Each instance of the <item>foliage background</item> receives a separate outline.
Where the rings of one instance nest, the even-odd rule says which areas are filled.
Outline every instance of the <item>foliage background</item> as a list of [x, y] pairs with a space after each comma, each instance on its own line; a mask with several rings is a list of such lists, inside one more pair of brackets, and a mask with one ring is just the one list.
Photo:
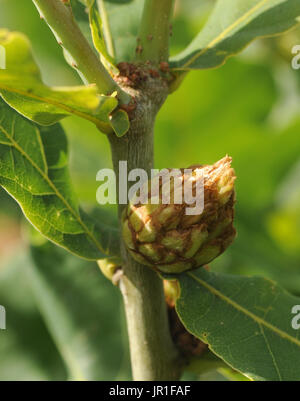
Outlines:
[[[238, 238], [226, 253], [211, 265], [212, 270], [238, 274], [267, 276], [277, 281], [292, 293], [300, 296], [300, 115], [299, 111], [300, 71], [291, 69], [292, 47], [300, 42], [300, 30], [295, 30], [275, 39], [264, 39], [254, 43], [240, 55], [231, 59], [220, 69], [190, 73], [179, 90], [168, 99], [157, 119], [155, 143], [155, 161], [157, 167], [185, 167], [198, 163], [212, 163], [227, 154], [232, 155], [238, 178], [236, 184], [237, 193], [236, 218]], [[61, 380], [81, 377], [76, 365], [94, 366], [91, 378], [117, 380], [130, 378], [126, 331], [118, 292], [98, 271], [96, 265], [68, 257], [64, 252], [45, 244], [45, 268], [41, 279], [37, 279], [32, 266], [33, 260], [28, 251], [27, 229], [17, 205], [2, 191], [0, 195], [0, 304], [5, 306], [7, 311], [7, 331], [0, 331], [0, 380], [36, 379]], [[73, 85], [80, 82], [78, 76], [65, 62], [60, 49], [47, 26], [41, 20], [30, 0], [0, 0], [0, 27], [23, 32], [31, 39], [36, 59], [43, 72], [44, 82], [54, 85]], [[111, 167], [110, 153], [107, 140], [89, 123], [74, 117], [62, 121], [70, 142], [72, 176], [78, 193], [87, 208], [95, 204], [97, 185], [95, 178], [98, 169]], [[172, 55], [182, 49], [199, 30], [209, 11], [213, 1], [182, 0], [177, 2], [172, 41]], [[184, 376], [203, 380], [225, 380], [219, 373], [213, 372], [205, 376]], [[107, 216], [112, 212], [111, 208], [106, 208]], [[55, 319], [48, 319], [51, 312]]]

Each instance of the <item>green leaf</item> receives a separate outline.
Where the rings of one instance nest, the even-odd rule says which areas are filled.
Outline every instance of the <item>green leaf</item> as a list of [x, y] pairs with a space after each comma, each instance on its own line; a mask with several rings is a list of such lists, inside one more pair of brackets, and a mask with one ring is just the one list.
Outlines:
[[[135, 57], [135, 51], [137, 43], [137, 37], [143, 9], [144, 5], [144, 0], [134, 0], [130, 2], [116, 3], [105, 1], [109, 20], [110, 22], [111, 29], [115, 44], [115, 57], [117, 62], [124, 61], [132, 61]], [[126, 19], [124, 21], [124, 15], [126, 15]]]
[[89, 21], [92, 38], [94, 46], [98, 52], [100, 56], [102, 61], [107, 67], [111, 72], [117, 75], [119, 72], [114, 63], [114, 59], [110, 55], [108, 51], [103, 30], [104, 28], [103, 23], [98, 10], [95, 0], [89, 0], [87, 1], [89, 16]]
[[48, 242], [43, 241], [43, 245], [34, 245], [30, 254], [27, 249], [19, 249], [15, 256], [0, 268], [0, 304], [5, 306], [7, 314], [7, 330], [0, 330], [0, 380], [63, 380], [84, 378], [94, 380], [130, 380], [130, 370], [125, 321], [122, 310], [120, 293], [100, 272], [96, 264], [77, 258]]
[[203, 355], [196, 357], [198, 356], [191, 357], [186, 367], [186, 371], [199, 375], [202, 375], [209, 372], [219, 370], [217, 369], [224, 368], [228, 368], [228, 365], [225, 364], [224, 361], [208, 350]]
[[27, 269], [32, 262], [27, 252], [22, 249], [17, 249], [16, 255], [3, 264], [1, 262], [0, 275], [0, 304], [6, 307], [6, 330], [0, 330], [0, 381], [49, 380], [67, 380], [67, 371], [64, 363], [50, 334], [46, 327], [33, 296]]
[[240, 51], [253, 40], [260, 37], [273, 35], [281, 33], [291, 28], [299, 23], [300, 11], [300, 2], [297, 0], [218, 0], [212, 13], [207, 23], [203, 29], [185, 50], [171, 59], [171, 68], [178, 70], [203, 69], [218, 67], [224, 63], [226, 59]]
[[19, 33], [0, 30], [0, 45], [4, 46], [6, 53], [6, 70], [0, 70], [0, 91], [1, 95], [6, 102], [24, 116], [37, 123], [43, 125], [50, 125], [57, 122], [66, 116], [74, 114], [95, 123], [98, 128], [105, 132], [109, 132], [111, 129], [109, 123], [109, 115], [117, 106], [118, 102], [115, 96], [109, 96], [99, 95], [96, 85], [72, 87], [49, 87], [43, 84], [40, 71], [33, 58], [31, 50], [30, 44], [25, 36]]
[[[132, 61], [135, 57], [135, 51], [137, 44], [137, 38], [139, 26], [141, 20], [142, 12], [144, 4], [144, 0], [98, 0], [97, 2], [100, 6], [100, 17], [103, 29], [101, 29], [106, 44], [110, 42], [112, 49], [109, 53], [113, 60], [117, 63], [125, 61]], [[76, 10], [77, 19], [80, 23], [81, 29], [85, 33], [89, 24], [89, 16], [83, 10], [82, 4], [89, 6], [93, 0], [71, 0], [72, 7]], [[87, 32], [86, 37], [89, 38], [92, 34]], [[95, 47], [98, 48], [99, 43], [95, 44], [95, 39], [94, 41]], [[82, 11], [79, 13], [79, 8]]]
[[300, 298], [292, 296], [269, 280], [257, 277], [247, 277], [213, 273], [208, 272], [201, 268], [195, 271], [178, 276], [181, 292], [176, 308], [180, 318], [188, 331], [209, 345], [210, 349], [232, 367], [253, 380], [268, 381], [300, 380], [300, 331], [292, 328], [292, 307], [300, 304]]
[[123, 136], [128, 132], [130, 125], [128, 114], [123, 110], [119, 109], [112, 113], [110, 120], [111, 125], [113, 128], [115, 133], [118, 137], [122, 137]]
[[240, 373], [228, 368], [222, 368], [218, 370], [224, 377], [231, 381], [236, 381], [234, 382], [241, 381], [250, 381], [250, 379], [246, 378], [244, 375], [240, 374]]
[[42, 315], [51, 334], [69, 370], [72, 379], [99, 380], [120, 380], [128, 379], [128, 354], [126, 342], [125, 326], [122, 320], [121, 297], [119, 292], [101, 273], [95, 263], [86, 262], [75, 257], [47, 242], [45, 245], [32, 247], [32, 257], [34, 263], [29, 266], [29, 279]]
[[114, 251], [118, 245], [118, 232], [104, 226], [96, 225], [79, 207], [76, 196], [73, 191], [67, 164], [68, 149], [65, 133], [59, 124], [48, 127], [39, 127], [25, 119], [1, 101], [0, 106], [0, 184], [20, 205], [25, 215], [35, 228], [52, 241], [78, 255], [88, 259], [98, 259]]
[[114, 1], [108, 0], [102, 0], [102, 13], [100, 13], [102, 20], [107, 19], [107, 32], [113, 40], [114, 52], [113, 56], [117, 63], [124, 61], [132, 61], [135, 56], [135, 51], [137, 44], [137, 40], [138, 30], [141, 19], [144, 2], [144, 0], [118, 0]]

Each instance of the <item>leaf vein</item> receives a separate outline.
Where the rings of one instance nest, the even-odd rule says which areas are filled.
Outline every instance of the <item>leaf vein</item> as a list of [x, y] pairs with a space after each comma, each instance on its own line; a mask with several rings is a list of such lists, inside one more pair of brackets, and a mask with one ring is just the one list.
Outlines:
[[252, 16], [255, 12], [265, 5], [269, 0], [262, 0], [261, 2], [257, 4], [249, 10], [234, 22], [225, 29], [214, 39], [204, 48], [197, 53], [183, 65], [182, 69], [183, 68], [189, 67], [192, 63], [204, 54], [210, 49], [217, 44], [223, 39], [225, 38], [227, 34], [231, 33], [239, 24], [243, 23], [247, 18]]
[[300, 342], [297, 338], [293, 337], [284, 331], [264, 320], [239, 304], [227, 296], [222, 293], [214, 287], [198, 277], [190, 272], [186, 274], [199, 283], [213, 294], [229, 304], [236, 309], [251, 318], [256, 322], [261, 325], [266, 327], [277, 334], [281, 337], [285, 339], [290, 341], [300, 347]]
[[104, 252], [103, 251], [101, 246], [95, 237], [90, 231], [80, 217], [74, 210], [69, 203], [59, 191], [52, 181], [49, 178], [31, 158], [8, 133], [3, 126], [0, 125], [0, 128], [4, 135], [10, 140], [12, 144], [15, 148], [23, 157], [29, 161], [29, 162], [38, 172], [53, 190], [56, 196], [59, 198], [69, 211], [71, 213], [87, 235], [100, 251], [100, 252]]
[[77, 110], [71, 107], [49, 98], [36, 95], [35, 94], [26, 92], [16, 88], [8, 87], [0, 83], [0, 88], [3, 90], [10, 92], [32, 99], [40, 101], [44, 103], [50, 104], [59, 108], [71, 114], [73, 114], [85, 119], [89, 120], [94, 123], [94, 124], [99, 125], [100, 122], [99, 119], [95, 118], [88, 114]]
[[265, 341], [270, 354], [275, 368], [278, 375], [279, 380], [282, 381], [282, 377], [280, 373], [279, 368], [276, 361], [275, 357], [273, 353], [269, 342], [266, 336], [263, 328], [261, 324], [259, 324], [260, 329], [263, 337]]

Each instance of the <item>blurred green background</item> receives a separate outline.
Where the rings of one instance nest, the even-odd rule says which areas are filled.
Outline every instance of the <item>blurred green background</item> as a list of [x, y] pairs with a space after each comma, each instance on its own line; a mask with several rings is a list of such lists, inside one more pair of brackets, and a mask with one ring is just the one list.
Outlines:
[[[229, 250], [212, 264], [212, 270], [238, 274], [267, 276], [277, 281], [290, 292], [300, 296], [300, 71], [291, 69], [292, 47], [300, 42], [300, 30], [295, 30], [277, 38], [260, 40], [254, 43], [240, 55], [231, 59], [220, 69], [190, 73], [179, 90], [171, 95], [159, 114], [156, 125], [155, 152], [156, 167], [186, 167], [193, 164], [212, 163], [228, 154], [233, 157], [233, 165], [237, 174], [236, 226], [239, 236]], [[125, 325], [120, 298], [117, 290], [100, 273], [95, 264], [82, 261], [37, 238], [34, 249], [29, 253], [25, 225], [18, 206], [4, 192], [0, 190], [0, 302], [7, 310], [7, 331], [0, 330], [0, 380], [66, 380], [72, 378], [119, 380], [130, 378], [129, 360]], [[0, 0], [0, 26], [25, 33], [31, 40], [36, 59], [42, 70], [44, 81], [52, 85], [72, 85], [80, 83], [76, 73], [65, 63], [61, 50], [48, 28], [40, 18], [30, 0]], [[107, 139], [89, 123], [74, 117], [62, 121], [69, 139], [71, 172], [78, 195], [86, 207], [95, 206], [97, 185], [95, 177], [98, 170], [112, 166]], [[172, 55], [182, 49], [200, 29], [214, 1], [180, 0], [176, 5], [172, 42]], [[187, 379], [225, 380], [219, 373], [213, 372], [204, 376], [186, 375]], [[112, 211], [107, 207], [107, 216]]]

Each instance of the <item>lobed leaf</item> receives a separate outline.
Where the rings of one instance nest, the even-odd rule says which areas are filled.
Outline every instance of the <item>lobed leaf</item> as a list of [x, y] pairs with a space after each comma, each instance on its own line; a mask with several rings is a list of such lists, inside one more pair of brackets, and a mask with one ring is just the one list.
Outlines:
[[292, 309], [294, 305], [300, 305], [300, 298], [290, 295], [271, 281], [260, 277], [247, 277], [213, 273], [200, 269], [178, 276], [181, 292], [176, 307], [179, 316], [188, 331], [209, 345], [210, 349], [232, 367], [251, 379], [261, 381], [286, 381], [291, 380], [300, 381], [300, 330], [295, 330], [292, 326]]
[[0, 106], [0, 184], [20, 205], [25, 215], [35, 228], [52, 241], [79, 256], [89, 259], [98, 259], [118, 249], [118, 235], [116, 230], [109, 229], [105, 226], [96, 225], [80, 208], [72, 188], [67, 162], [68, 150], [66, 137], [62, 127], [58, 124], [48, 127], [39, 127], [24, 118], [1, 101]]
[[175, 70], [185, 70], [214, 68], [223, 64], [227, 58], [239, 52], [254, 39], [265, 36], [275, 35], [283, 32], [291, 28], [299, 23], [300, 11], [300, 2], [297, 0], [218, 0], [212, 13], [207, 23], [202, 30], [184, 51], [172, 58], [170, 65]]
[[66, 116], [74, 114], [90, 121], [96, 124], [98, 128], [105, 132], [111, 131], [110, 124], [109, 115], [117, 106], [118, 102], [115, 96], [109, 96], [99, 95], [96, 85], [72, 87], [49, 87], [42, 82], [40, 70], [34, 60], [32, 54], [30, 44], [25, 36], [19, 33], [0, 30], [0, 45], [4, 46], [6, 53], [6, 69], [0, 70], [0, 93], [4, 100], [21, 114], [33, 121], [42, 125], [49, 125], [54, 124]]

